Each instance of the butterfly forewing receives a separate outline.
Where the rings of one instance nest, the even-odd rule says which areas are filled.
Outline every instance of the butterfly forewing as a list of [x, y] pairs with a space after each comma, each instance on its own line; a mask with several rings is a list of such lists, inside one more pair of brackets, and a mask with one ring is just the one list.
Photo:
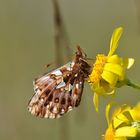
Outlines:
[[78, 106], [81, 100], [84, 84], [85, 74], [85, 70], [88, 71], [87, 69], [91, 68], [90, 67], [87, 63], [80, 60], [81, 57], [83, 59], [81, 55], [76, 54], [76, 56], [74, 60], [66, 65], [63, 66], [49, 73], [42, 76], [43, 77], [37, 78], [34, 82], [34, 89], [35, 93], [28, 105], [28, 109], [33, 115], [48, 118], [58, 118], [67, 112], [71, 111], [73, 108]]

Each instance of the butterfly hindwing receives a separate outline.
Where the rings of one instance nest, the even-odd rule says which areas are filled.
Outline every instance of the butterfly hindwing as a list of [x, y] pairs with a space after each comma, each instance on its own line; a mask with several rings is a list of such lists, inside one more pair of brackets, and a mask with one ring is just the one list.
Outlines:
[[29, 103], [28, 109], [33, 115], [42, 117], [51, 118], [58, 118], [67, 112], [69, 112], [74, 107], [78, 106], [80, 102], [82, 94], [84, 81], [84, 77], [82, 73], [77, 74], [73, 73], [73, 69], [71, 63], [69, 64], [71, 65], [66, 65], [41, 77], [42, 78], [39, 78], [34, 81], [34, 85], [35, 95], [34, 95]]

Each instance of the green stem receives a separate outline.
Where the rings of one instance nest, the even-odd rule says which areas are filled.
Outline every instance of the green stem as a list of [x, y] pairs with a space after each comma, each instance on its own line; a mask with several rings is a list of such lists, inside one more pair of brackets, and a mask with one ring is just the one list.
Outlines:
[[136, 89], [140, 90], [140, 85], [138, 85], [127, 79], [126, 84], [127, 85]]

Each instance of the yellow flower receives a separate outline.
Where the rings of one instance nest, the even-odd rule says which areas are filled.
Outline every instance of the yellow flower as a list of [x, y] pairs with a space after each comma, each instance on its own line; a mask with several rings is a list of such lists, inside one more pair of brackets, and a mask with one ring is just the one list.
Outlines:
[[[89, 79], [88, 81], [94, 93], [93, 101], [97, 112], [98, 110], [98, 96], [106, 95], [110, 95], [113, 94], [116, 87], [124, 85], [125, 77], [126, 79], [125, 75], [126, 69], [128, 69], [133, 65], [134, 61], [134, 59], [130, 58], [125, 59], [120, 57], [116, 54], [114, 54], [114, 53], [118, 46], [118, 43], [123, 31], [123, 29], [124, 28], [120, 27], [116, 29], [115, 29], [112, 35], [111, 41], [110, 44], [110, 50], [107, 56], [103, 54], [98, 54], [96, 57], [96, 62], [94, 63], [92, 71], [90, 75], [89, 74]], [[121, 82], [122, 81], [124, 82]]]
[[[104, 140], [129, 140], [127, 139], [136, 140], [140, 140], [140, 103], [135, 107], [133, 107], [133, 108], [127, 105], [124, 105], [117, 109], [115, 111], [113, 115], [111, 120], [108, 123], [109, 126], [105, 133], [104, 138]], [[109, 104], [106, 109], [106, 113], [107, 121], [109, 117], [108, 117], [110, 106], [108, 110], [108, 108]]]

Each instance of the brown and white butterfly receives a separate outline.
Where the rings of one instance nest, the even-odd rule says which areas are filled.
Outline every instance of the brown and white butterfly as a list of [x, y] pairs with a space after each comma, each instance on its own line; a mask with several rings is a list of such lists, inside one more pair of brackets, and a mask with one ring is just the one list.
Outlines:
[[33, 115], [41, 117], [50, 118], [52, 119], [61, 117], [62, 115], [70, 111], [75, 107], [77, 107], [80, 103], [82, 95], [84, 84], [85, 79], [87, 78], [90, 71], [90, 66], [87, 61], [87, 56], [83, 51], [78, 45], [77, 50], [75, 56], [73, 60], [67, 64], [47, 74], [45, 74], [41, 77], [36, 79], [35, 80], [33, 84], [35, 93], [29, 102], [28, 107], [28, 109]]

